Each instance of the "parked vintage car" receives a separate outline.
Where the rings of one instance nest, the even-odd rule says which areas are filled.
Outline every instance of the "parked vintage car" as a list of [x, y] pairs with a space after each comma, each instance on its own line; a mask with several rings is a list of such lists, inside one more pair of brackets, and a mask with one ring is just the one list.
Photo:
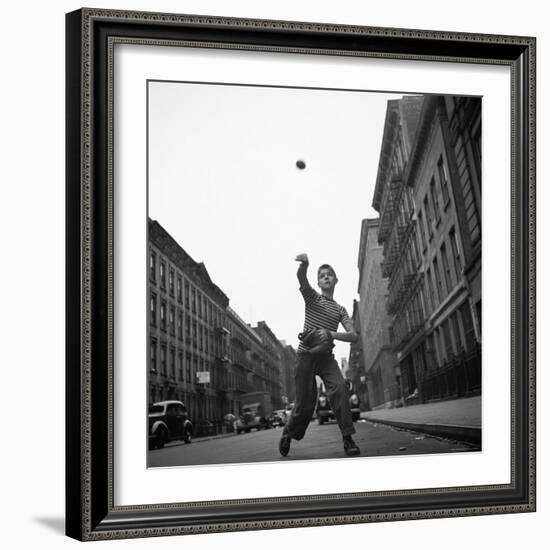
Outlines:
[[[317, 400], [316, 413], [318, 424], [323, 425], [324, 423], [335, 419], [335, 416], [325, 392], [320, 392]], [[354, 390], [352, 381], [348, 379], [345, 380], [349, 396], [349, 402], [352, 415], [352, 421], [355, 422], [359, 420], [360, 416], [360, 400], [357, 394]]]
[[328, 398], [324, 392], [321, 392], [318, 397], [316, 411], [315, 416], [316, 414], [318, 424], [322, 425], [327, 422], [336, 418], [328, 400]]
[[251, 411], [245, 409], [240, 417], [236, 420], [236, 428], [237, 434], [248, 433], [254, 429], [259, 430], [267, 428], [267, 420], [260, 416], [255, 414]]
[[149, 407], [149, 413], [148, 417], [149, 425], [149, 449], [163, 448], [167, 442], [178, 439], [182, 440], [187, 444], [191, 443], [193, 435], [193, 425], [191, 421], [188, 417], [187, 409], [181, 401], [164, 401], [155, 403]]
[[351, 389], [350, 392], [349, 402], [352, 415], [352, 421], [357, 422], [360, 418], [360, 400], [358, 394]]
[[284, 408], [279, 410], [275, 410], [272, 415], [271, 420], [271, 425], [274, 427], [282, 427], [284, 426], [286, 422], [286, 417]]

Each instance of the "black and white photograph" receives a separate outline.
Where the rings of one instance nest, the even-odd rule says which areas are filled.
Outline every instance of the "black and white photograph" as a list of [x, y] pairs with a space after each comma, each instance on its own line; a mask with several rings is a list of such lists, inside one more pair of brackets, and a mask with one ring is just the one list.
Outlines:
[[147, 368], [147, 467], [154, 468], [233, 464], [482, 452], [482, 97], [414, 92], [251, 85], [188, 81], [147, 80], [147, 296], [142, 298], [147, 312], [147, 342], [143, 347]]
[[67, 534], [79, 540], [209, 534], [225, 531], [281, 529], [534, 511], [535, 507], [534, 128], [535, 38], [507, 36], [256, 19], [84, 8], [67, 14], [67, 351], [66, 418]]
[[544, 471], [550, 451], [550, 408], [545, 401], [550, 347], [545, 345], [550, 303], [550, 215], [550, 172], [545, 153], [549, 144], [550, 34], [546, 4], [535, 0], [498, 4], [468, 0], [448, 5], [434, 0], [376, 2], [305, 0], [130, 0], [46, 3], [3, 4], [2, 60], [3, 198], [3, 360], [2, 546], [7, 549], [74, 550], [86, 542], [117, 550], [197, 550], [378, 549], [437, 550], [541, 548], [548, 534], [550, 478]]

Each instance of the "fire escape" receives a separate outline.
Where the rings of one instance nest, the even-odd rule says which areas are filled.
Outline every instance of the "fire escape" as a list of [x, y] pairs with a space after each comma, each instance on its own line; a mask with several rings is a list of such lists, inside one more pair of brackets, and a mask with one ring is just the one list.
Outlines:
[[416, 220], [410, 217], [405, 222], [399, 215], [399, 206], [403, 196], [404, 184], [400, 174], [395, 174], [389, 182], [385, 203], [380, 222], [379, 241], [384, 243], [384, 259], [381, 265], [382, 276], [389, 279], [389, 293], [386, 303], [386, 309], [389, 315], [394, 316], [394, 326], [397, 348], [401, 347], [415, 335], [424, 326], [421, 312], [416, 305], [410, 303], [412, 294], [422, 279], [422, 274], [412, 271], [406, 260], [407, 251], [411, 244], [411, 240], [414, 236], [414, 231]]

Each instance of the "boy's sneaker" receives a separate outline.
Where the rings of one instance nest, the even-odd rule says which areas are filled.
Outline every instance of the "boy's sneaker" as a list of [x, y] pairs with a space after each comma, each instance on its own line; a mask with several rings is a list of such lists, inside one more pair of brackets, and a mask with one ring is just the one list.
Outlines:
[[282, 456], [285, 457], [288, 455], [290, 449], [291, 439], [292, 439], [290, 435], [287, 431], [286, 427], [285, 427], [282, 434], [281, 438], [279, 442], [279, 451]]
[[344, 450], [346, 455], [349, 456], [357, 456], [361, 453], [359, 448], [350, 436], [347, 436], [343, 438], [344, 444]]

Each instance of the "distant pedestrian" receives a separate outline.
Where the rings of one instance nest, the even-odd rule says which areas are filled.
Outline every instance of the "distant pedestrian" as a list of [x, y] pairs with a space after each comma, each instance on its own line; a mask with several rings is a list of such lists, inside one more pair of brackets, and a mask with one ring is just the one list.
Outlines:
[[228, 433], [230, 432], [234, 432], [235, 430], [235, 426], [236, 416], [231, 413], [229, 413], [224, 416], [224, 421], [226, 425], [226, 429]]
[[[300, 344], [298, 348], [295, 374], [296, 394], [295, 403], [279, 443], [279, 451], [282, 456], [288, 456], [292, 439], [299, 440], [303, 438], [313, 415], [317, 399], [316, 374], [323, 380], [329, 401], [343, 437], [344, 453], [349, 456], [356, 456], [361, 452], [351, 437], [355, 431], [348, 399], [348, 392], [344, 379], [332, 352], [334, 339], [347, 342], [354, 342], [358, 339], [353, 324], [345, 309], [333, 299], [335, 285], [338, 281], [334, 269], [328, 264], [320, 265], [317, 274], [317, 283], [322, 293], [318, 293], [310, 285], [306, 275], [309, 263], [307, 254], [300, 254], [295, 259], [300, 263], [297, 274], [300, 285], [300, 290], [305, 302], [305, 321]], [[336, 332], [341, 323], [346, 332]]]

